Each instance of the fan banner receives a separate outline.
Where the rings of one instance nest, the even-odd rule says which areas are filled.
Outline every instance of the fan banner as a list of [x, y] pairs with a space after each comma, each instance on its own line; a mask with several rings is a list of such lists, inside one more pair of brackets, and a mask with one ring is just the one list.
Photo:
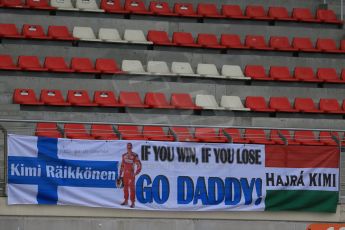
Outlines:
[[8, 204], [68, 205], [125, 209], [171, 211], [290, 211], [335, 212], [338, 200], [339, 186], [339, 148], [331, 146], [298, 146], [213, 143], [170, 142], [123, 140], [106, 141], [98, 140], [77, 140], [15, 135], [9, 134], [8, 139], [8, 155], [7, 180]]

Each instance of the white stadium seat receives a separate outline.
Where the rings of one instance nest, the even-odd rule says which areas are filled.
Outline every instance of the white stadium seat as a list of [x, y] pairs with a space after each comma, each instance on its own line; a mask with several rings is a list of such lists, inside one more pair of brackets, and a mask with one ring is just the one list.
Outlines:
[[242, 102], [240, 98], [237, 96], [222, 96], [220, 104], [220, 106], [224, 107], [226, 109], [233, 110], [246, 111], [250, 111], [250, 109], [244, 107]]
[[76, 8], [72, 5], [72, 1], [70, 0], [51, 0], [50, 3], [51, 6], [54, 7], [55, 7], [60, 10], [74, 11], [78, 11], [80, 10]]
[[225, 78], [225, 77], [220, 75], [217, 69], [216, 65], [212, 64], [207, 64], [199, 63], [197, 67], [197, 73], [201, 75], [201, 76], [213, 78]]
[[173, 73], [177, 74], [177, 75], [193, 77], [200, 77], [200, 75], [199, 74], [195, 74], [190, 64], [191, 63], [185, 62], [172, 62], [171, 71]]
[[142, 61], [136, 60], [123, 60], [122, 63], [122, 71], [129, 72], [127, 73], [134, 74], [142, 74], [146, 75], [149, 73], [145, 72], [145, 71], [143, 66], [141, 62]]
[[196, 105], [205, 108], [203, 109], [218, 110], [222, 110], [225, 108], [220, 107], [217, 102], [214, 96], [212, 95], [200, 95], [200, 94], [196, 96]]
[[100, 28], [99, 30], [98, 37], [103, 41], [107, 42], [122, 43], [127, 43], [127, 41], [122, 40], [119, 33], [117, 29], [109, 28]]
[[163, 75], [174, 75], [176, 74], [171, 73], [166, 62], [162, 61], [149, 61], [147, 64], [147, 72], [152, 73], [150, 74]]
[[250, 78], [249, 77], [245, 77], [242, 70], [240, 66], [236, 65], [223, 65], [222, 67], [221, 74], [226, 77], [233, 79], [250, 80]]
[[79, 27], [75, 26], [73, 29], [73, 37], [79, 38], [80, 40], [91, 41], [102, 41], [99, 39], [97, 39], [91, 27]]
[[127, 42], [142, 44], [152, 44], [152, 42], [148, 41], [147, 40], [142, 30], [136, 30], [126, 29], [124, 33], [124, 40], [129, 41]]
[[93, 12], [104, 12], [104, 10], [99, 8], [97, 4], [96, 0], [76, 0], [76, 8], [80, 9], [78, 10]]

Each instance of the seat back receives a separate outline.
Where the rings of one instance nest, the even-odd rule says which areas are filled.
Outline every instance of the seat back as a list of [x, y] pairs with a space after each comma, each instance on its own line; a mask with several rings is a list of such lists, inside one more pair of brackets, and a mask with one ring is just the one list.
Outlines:
[[124, 3], [125, 9], [126, 10], [127, 10], [134, 13], [137, 12], [143, 12], [147, 11], [145, 5], [143, 1], [139, 0], [125, 0], [125, 5]]
[[294, 72], [294, 74], [295, 78], [299, 79], [310, 80], [316, 79], [315, 76], [315, 74], [312, 68], [308, 67], [295, 67]]
[[229, 77], [243, 77], [243, 78], [245, 77], [240, 66], [236, 65], [224, 65], [222, 66], [221, 75]]
[[198, 94], [196, 97], [196, 105], [199, 106], [206, 108], [219, 108], [219, 106], [214, 96], [212, 95], [204, 95]]
[[149, 30], [147, 34], [147, 40], [151, 41], [155, 43], [170, 43], [170, 40], [167, 33], [168, 32], [162, 31]]
[[175, 106], [182, 107], [194, 107], [195, 105], [195, 104], [192, 99], [191, 95], [186, 93], [172, 93], [171, 96], [171, 104]]
[[72, 1], [70, 0], [51, 0], [50, 3], [51, 6], [58, 8], [74, 8], [72, 4]]
[[151, 1], [149, 7], [150, 11], [154, 13], [172, 13], [172, 12], [167, 2], [157, 1]]
[[73, 37], [66, 26], [58, 26], [52, 25], [48, 27], [48, 36], [50, 36], [54, 38], [69, 38]]
[[48, 68], [49, 70], [60, 69], [69, 69], [69, 68], [66, 63], [64, 58], [62, 57], [46, 57], [44, 63], [44, 67]]
[[229, 47], [242, 47], [241, 39], [240, 39], [239, 35], [235, 34], [222, 34], [221, 37], [220, 41], [221, 45]]
[[279, 79], [287, 79], [292, 78], [289, 68], [285, 66], [271, 66], [269, 72], [269, 73], [272, 78]]
[[199, 63], [197, 66], [197, 74], [204, 75], [210, 75], [219, 76], [219, 73], [215, 64], [209, 64]]
[[96, 1], [97, 0], [76, 0], [76, 8], [78, 8], [84, 10], [99, 10], [99, 7]]
[[245, 39], [245, 44], [248, 46], [252, 48], [260, 48], [267, 47], [267, 45], [264, 37], [260, 35], [247, 35]]
[[102, 105], [111, 105], [118, 104], [116, 97], [114, 93], [115, 92], [109, 91], [96, 91], [94, 92], [94, 96], [93, 98], [95, 103]]
[[212, 34], [198, 34], [197, 39], [197, 43], [204, 46], [217, 45], [219, 45], [218, 40], [216, 35]]
[[194, 72], [190, 64], [191, 63], [185, 62], [172, 62], [172, 66], [171, 67], [172, 73], [181, 74], [181, 75], [186, 74], [194, 74]]
[[264, 67], [259, 65], [247, 65], [245, 68], [245, 75], [248, 77], [255, 78], [253, 79], [258, 78], [263, 78], [267, 77], [265, 71]]
[[318, 79], [327, 81], [328, 80], [339, 80], [337, 73], [335, 68], [318, 68], [317, 71], [317, 77]]
[[269, 103], [269, 107], [275, 109], [279, 110], [282, 109], [292, 109], [292, 107], [287, 97], [270, 97]]
[[144, 68], [142, 64], [139, 60], [123, 60], [122, 63], [122, 71], [129, 72], [145, 72]]
[[250, 17], [266, 17], [266, 13], [264, 7], [260, 5], [247, 5], [246, 9], [245, 10], [245, 14]]
[[218, 7], [214, 4], [199, 3], [197, 7], [197, 12], [199, 15], [206, 16], [214, 16], [219, 15], [217, 8]]
[[294, 48], [301, 49], [314, 49], [314, 46], [311, 40], [309, 39], [311, 38], [305, 37], [294, 37], [292, 43]]
[[119, 102], [125, 105], [141, 105], [143, 104], [139, 94], [138, 92], [128, 92], [122, 91], [121, 93], [120, 91]]
[[113, 28], [100, 28], [98, 34], [99, 39], [101, 39], [107, 41], [120, 41], [122, 40], [119, 33], [117, 29]]
[[222, 14], [222, 15], [229, 16], [227, 17], [235, 16], [233, 17], [243, 16], [243, 13], [239, 5], [222, 5], [222, 10], [221, 8]]
[[193, 4], [189, 3], [175, 3], [174, 6], [174, 13], [176, 13], [182, 16], [196, 15], [196, 13], [194, 9], [193, 8]]
[[131, 42], [147, 42], [147, 40], [145, 36], [143, 31], [142, 30], [138, 30], [126, 29], [124, 33], [124, 40]]
[[148, 61], [147, 66], [147, 72], [153, 73], [164, 74], [170, 74], [170, 71], [168, 66], [166, 62], [164, 61]]
[[18, 59], [18, 66], [22, 68], [29, 68], [27, 69], [34, 68], [40, 68], [42, 67], [37, 56], [19, 56]]
[[297, 19], [299, 20], [314, 19], [314, 17], [313, 17], [311, 12], [310, 9], [306, 8], [294, 8], [292, 12], [292, 17]]
[[90, 27], [83, 27], [75, 26], [73, 29], [73, 37], [75, 37], [81, 39], [96, 39], [96, 36], [92, 28]]
[[247, 108], [254, 109], [267, 109], [268, 107], [266, 103], [265, 98], [261, 96], [247, 96], [245, 101], [245, 105]]
[[86, 104], [91, 103], [91, 101], [87, 91], [85, 90], [68, 90], [67, 99], [67, 101], [73, 104]]
[[335, 41], [335, 40], [328, 38], [318, 38], [316, 44], [316, 48], [318, 49], [327, 51], [328, 50], [338, 50], [337, 45]]
[[299, 110], [310, 111], [308, 110], [313, 110], [317, 109], [312, 99], [310, 98], [295, 98], [294, 105], [295, 108]]
[[156, 106], [165, 106], [170, 105], [166, 98], [164, 93], [158, 92], [147, 92], [145, 96], [145, 104], [148, 105], [155, 107]]
[[0, 24], [0, 36], [5, 36], [3, 37], [10, 36], [16, 36], [20, 35], [18, 31], [17, 26], [14, 24]]
[[286, 8], [285, 7], [277, 6], [271, 6], [270, 8], [269, 6], [268, 15], [269, 17], [277, 19], [283, 19], [290, 18], [290, 17]]
[[41, 92], [40, 97], [40, 101], [44, 102], [45, 103], [64, 103], [65, 101], [60, 90], [48, 89], [42, 89]]
[[337, 100], [338, 99], [332, 98], [321, 98], [319, 101], [319, 106], [321, 110], [330, 112], [335, 111], [341, 111], [340, 105], [339, 104]]
[[283, 48], [289, 48], [291, 47], [288, 37], [282, 36], [271, 36], [269, 42], [270, 47], [278, 49]]
[[173, 42], [179, 44], [187, 44], [185, 45], [191, 44], [195, 44], [194, 39], [191, 33], [187, 32], [174, 32], [173, 35]]
[[23, 88], [19, 88], [21, 89], [15, 89], [13, 95], [13, 102], [16, 104], [27, 104], [36, 103], [37, 101], [36, 95], [33, 89]]
[[242, 102], [240, 98], [241, 97], [235, 96], [222, 96], [221, 100], [220, 105], [225, 108], [229, 108], [244, 109], [243, 103]]

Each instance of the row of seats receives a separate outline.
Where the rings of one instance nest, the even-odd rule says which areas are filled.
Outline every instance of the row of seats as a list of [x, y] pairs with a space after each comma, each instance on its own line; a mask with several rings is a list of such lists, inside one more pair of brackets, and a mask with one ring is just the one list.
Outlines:
[[126, 29], [122, 38], [117, 28], [100, 28], [97, 37], [91, 27], [84, 27], [74, 26], [72, 35], [66, 26], [58, 26], [52, 25], [48, 27], [48, 32], [46, 33], [41, 25], [24, 24], [20, 34], [15, 24], [0, 24], [0, 37], [6, 38], [27, 39], [60, 40], [65, 40], [69, 41], [78, 40], [96, 42], [102, 42], [128, 44], [138, 44], [166, 46], [172, 46], [215, 49], [249, 49], [269, 51], [305, 52], [345, 53], [345, 40], [341, 40], [338, 47], [336, 40], [329, 38], [317, 38], [315, 46], [309, 37], [294, 37], [291, 44], [288, 37], [284, 36], [271, 36], [268, 43], [262, 35], [246, 35], [244, 43], [242, 42], [239, 35], [235, 34], [222, 34], [219, 40], [215, 34], [200, 33], [195, 40], [190, 32], [174, 32], [171, 40], [166, 31], [149, 30], [146, 37], [142, 30], [136, 30]]
[[268, 104], [262, 96], [247, 96], [245, 100], [245, 107], [238, 96], [221, 96], [220, 106], [213, 95], [209, 95], [197, 94], [194, 103], [191, 95], [183, 93], [171, 93], [170, 103], [166, 98], [165, 94], [160, 92], [147, 92], [143, 101], [138, 92], [131, 92], [121, 91], [117, 100], [115, 93], [111, 91], [94, 91], [93, 101], [86, 90], [68, 90], [67, 96], [65, 100], [60, 90], [56, 90], [42, 89], [40, 95], [39, 101], [33, 89], [15, 89], [13, 95], [13, 102], [17, 104], [26, 105], [68, 106], [105, 107], [159, 108], [162, 109], [188, 109], [199, 110], [203, 109], [214, 110], [225, 110], [223, 109], [242, 111], [268, 112], [309, 113], [318, 113], [345, 114], [345, 99], [340, 107], [337, 99], [331, 98], [321, 98], [319, 101], [319, 106], [316, 106], [312, 98], [295, 98], [293, 107], [287, 97], [270, 97]]
[[323, 146], [321, 145], [337, 146], [340, 140], [339, 133], [335, 132], [321, 131], [316, 139], [314, 132], [305, 130], [301, 131], [294, 131], [293, 138], [288, 130], [272, 130], [267, 138], [264, 129], [245, 129], [242, 136], [240, 129], [232, 128], [219, 128], [221, 129], [198, 127], [192, 131], [188, 128], [184, 127], [170, 127], [165, 129], [161, 126], [142, 126], [144, 127], [125, 125], [119, 125], [116, 127], [106, 124], [92, 124], [89, 132], [83, 124], [64, 124], [63, 131], [58, 127], [56, 123], [37, 123], [35, 135], [40, 136], [58, 138], [64, 137], [74, 139], [116, 140], [120, 139], [127, 140], [140, 140], [163, 141], [201, 142], [216, 143], [228, 143], [226, 142], [249, 144], [271, 144], [306, 145]]
[[270, 6], [267, 12], [262, 5], [247, 5], [243, 13], [239, 5], [222, 5], [219, 13], [216, 4], [203, 3], [199, 3], [195, 12], [193, 4], [189, 3], [175, 3], [172, 11], [167, 2], [157, 1], [151, 1], [147, 10], [143, 0], [126, 0], [123, 6], [120, 0], [101, 0], [100, 5], [94, 0], [76, 0], [74, 5], [71, 0], [51, 0], [49, 5], [49, 0], [27, 0], [23, 3], [22, 0], [1, 0], [0, 7], [23, 8], [27, 8], [45, 10], [59, 10], [78, 11], [101, 12], [124, 14], [154, 15], [161, 16], [184, 17], [198, 18], [237, 19], [274, 21], [273, 20], [306, 22], [311, 23], [323, 23], [342, 24], [333, 11], [329, 9], [317, 9], [314, 17], [309, 8], [294, 8], [290, 16], [286, 7], [278, 6]]

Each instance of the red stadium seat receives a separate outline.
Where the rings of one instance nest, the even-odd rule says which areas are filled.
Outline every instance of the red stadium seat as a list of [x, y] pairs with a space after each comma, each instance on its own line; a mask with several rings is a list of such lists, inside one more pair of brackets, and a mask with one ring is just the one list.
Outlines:
[[96, 103], [92, 103], [88, 94], [86, 90], [68, 90], [67, 98], [67, 102], [71, 103], [71, 105], [76, 106], [91, 107], [98, 106], [98, 104]]
[[15, 24], [0, 24], [0, 35], [1, 37], [10, 38], [24, 38], [24, 36], [20, 34], [19, 33], [17, 28]]
[[143, 104], [143, 103], [138, 92], [127, 92], [121, 91], [119, 97], [119, 102], [127, 107], [140, 108], [147, 108], [150, 106]]
[[269, 17], [275, 19], [273, 20], [290, 21], [296, 21], [296, 19], [292, 18], [289, 14], [286, 8], [285, 7], [277, 6], [271, 6], [270, 8], [269, 6], [268, 15]]
[[319, 141], [325, 145], [332, 146], [338, 146], [339, 140], [340, 140], [339, 135], [337, 132], [321, 131], [319, 133]]
[[195, 18], [200, 17], [195, 11], [193, 8], [193, 4], [189, 3], [175, 3], [174, 6], [174, 13], [178, 14], [180, 16], [186, 17], [190, 17]]
[[337, 100], [338, 99], [330, 98], [332, 99], [321, 98], [319, 102], [319, 105], [320, 109], [327, 113], [344, 114], [345, 112], [345, 111], [342, 110]]
[[52, 39], [59, 40], [63, 40], [72, 41], [77, 39], [75, 38], [74, 38], [72, 34], [71, 34], [66, 26], [60, 26], [52, 25], [48, 27], [48, 36], [52, 38]]
[[42, 67], [39, 60], [37, 56], [19, 56], [18, 59], [18, 65], [22, 70], [35, 71], [48, 71], [48, 69]]
[[322, 113], [323, 111], [317, 108], [314, 103], [312, 99], [310, 98], [295, 98], [294, 104], [294, 108], [302, 112], [311, 113]]
[[316, 48], [322, 51], [323, 52], [340, 53], [344, 53], [345, 51], [340, 50], [337, 46], [335, 41], [332, 39], [324, 39], [318, 38], [316, 44]]
[[197, 40], [197, 44], [201, 45], [202, 47], [209, 48], [222, 49], [227, 47], [220, 45], [218, 39], [216, 35], [212, 34], [198, 34]]
[[145, 104], [149, 106], [151, 108], [157, 108], [168, 109], [172, 109], [176, 107], [171, 105], [170, 105], [165, 96], [164, 93], [155, 92], [157, 93], [155, 93], [151, 92], [147, 92], [145, 96]]
[[180, 109], [184, 109], [201, 110], [202, 108], [203, 107], [196, 106], [191, 97], [189, 94], [179, 93], [172, 93], [171, 96], [171, 105], [175, 106], [175, 108]]
[[54, 10], [57, 8], [50, 6], [50, 5], [48, 0], [26, 0], [26, 5], [31, 8], [35, 9], [46, 10]]
[[215, 4], [213, 4], [199, 3], [197, 7], [197, 11], [198, 15], [203, 16], [201, 17], [216, 18], [226, 18], [218, 12], [217, 7]]
[[147, 138], [143, 136], [143, 134], [139, 131], [139, 127], [137, 126], [123, 125], [119, 125], [118, 128], [119, 133], [120, 131], [121, 137], [122, 139], [127, 140], [148, 140]]
[[223, 131], [230, 136], [232, 144], [233, 143], [241, 143], [245, 144], [250, 142], [249, 141], [242, 137], [242, 136], [239, 129], [231, 128], [224, 128]]
[[298, 20], [298, 21], [305, 22], [320, 22], [320, 20], [313, 17], [311, 12], [310, 9], [306, 8], [294, 8], [292, 12], [292, 17]]
[[344, 81], [345, 81], [345, 68], [343, 68], [341, 72], [340, 79]]
[[326, 23], [339, 24], [339, 25], [343, 24], [343, 21], [339, 20], [335, 14], [333, 10], [327, 9], [317, 9], [316, 14], [317, 20], [318, 18], [321, 22]]
[[125, 10], [128, 11], [133, 14], [151, 15], [152, 15], [152, 12], [148, 11], [145, 6], [144, 2], [141, 0], [125, 0]]
[[67, 73], [74, 72], [74, 70], [70, 69], [66, 63], [63, 57], [47, 57], [45, 58], [44, 67], [46, 68], [50, 71], [55, 72], [65, 72]]
[[245, 39], [245, 45], [253, 49], [264, 50], [273, 50], [273, 48], [267, 46], [265, 39], [263, 36], [251, 35], [247, 35]]
[[274, 49], [276, 50], [283, 51], [297, 51], [297, 49], [292, 47], [289, 41], [288, 37], [284, 36], [271, 36], [269, 42], [269, 46]]
[[104, 124], [92, 124], [91, 127], [91, 135], [94, 139], [103, 140], [118, 140], [119, 138], [116, 133], [115, 133], [113, 128], [112, 125]]
[[59, 131], [56, 123], [37, 123], [36, 126], [35, 136], [44, 137], [58, 138], [62, 138], [63, 137], [60, 131]]
[[185, 32], [174, 32], [173, 35], [173, 40], [172, 42], [179, 46], [192, 47], [201, 47], [201, 45], [195, 43], [194, 39], [191, 33]]
[[15, 65], [11, 56], [9, 55], [0, 55], [0, 69], [3, 70], [19, 70], [20, 68]]
[[246, 140], [250, 142], [248, 143], [255, 144], [263, 144], [267, 145], [271, 144], [275, 144], [276, 143], [272, 140], [267, 139], [266, 136], [265, 131], [261, 129], [246, 129], [244, 135]]
[[220, 143], [225, 143], [229, 141], [227, 139], [222, 132], [222, 130], [221, 128], [217, 134], [216, 131], [214, 128], [195, 128], [195, 137], [201, 141], [201, 142]]
[[270, 135], [270, 140], [274, 141], [276, 145], [277, 144], [284, 145], [284, 144], [291, 145], [300, 145], [300, 142], [295, 141], [291, 136], [289, 131], [287, 130], [271, 130]]
[[17, 104], [28, 105], [43, 105], [43, 102], [37, 100], [34, 90], [21, 88], [22, 89], [15, 89], [13, 95], [13, 103]]
[[268, 17], [263, 6], [259, 5], [248, 5], [245, 10], [245, 15], [253, 19], [260, 20], [273, 20], [269, 16]]
[[310, 39], [311, 38], [303, 37], [294, 37], [292, 43], [293, 47], [299, 50], [299, 51], [310, 52], [320, 52], [320, 50], [315, 48], [312, 43]]
[[47, 36], [44, 32], [43, 27], [39, 25], [24, 24], [22, 28], [22, 33], [26, 38], [37, 39], [52, 39], [52, 38]]
[[72, 124], [65, 124], [64, 127], [64, 131], [66, 138], [75, 139], [94, 139], [94, 137], [89, 134], [86, 130], [84, 124], [76, 124], [70, 123]]
[[71, 104], [65, 101], [60, 90], [42, 89], [41, 92], [40, 97], [40, 101], [42, 101], [45, 105], [58, 106], [70, 106]]
[[294, 77], [299, 80], [301, 81], [308, 82], [321, 82], [323, 81], [317, 78], [316, 78], [315, 74], [312, 68], [308, 67], [295, 67], [294, 72]]
[[77, 72], [84, 73], [100, 73], [100, 71], [94, 68], [94, 67], [90, 59], [88, 58], [83, 58], [73, 57], [71, 60], [71, 68]]
[[250, 48], [242, 44], [240, 39], [239, 35], [233, 34], [222, 34], [221, 37], [221, 41], [220, 43], [221, 45], [231, 49], [247, 49]]
[[117, 100], [115, 95], [114, 92], [110, 91], [95, 91], [94, 94], [94, 103], [97, 103], [99, 106], [104, 107], [124, 107], [124, 105], [119, 103]]
[[124, 9], [122, 5], [120, 0], [101, 0], [100, 8], [104, 10], [105, 12], [110, 13], [114, 13], [125, 14], [129, 13], [129, 11]]
[[245, 106], [253, 111], [258, 112], [275, 112], [275, 109], [270, 108], [268, 107], [264, 98], [265, 97], [259, 96], [247, 96], [245, 102]]
[[294, 140], [301, 143], [303, 145], [314, 145], [319, 146], [324, 145], [323, 143], [318, 140], [317, 141], [313, 132], [308, 130], [297, 130], [299, 131], [295, 131], [294, 136]]
[[269, 103], [269, 107], [272, 109], [276, 110], [278, 112], [298, 112], [298, 110], [297, 109], [293, 109], [287, 97], [270, 97]]
[[25, 5], [22, 1], [23, 0], [2, 0], [2, 3], [4, 7], [15, 8], [27, 8], [29, 7]]
[[223, 15], [228, 18], [235, 19], [249, 19], [249, 17], [244, 15], [239, 5], [222, 5], [222, 15]]
[[98, 58], [96, 61], [95, 66], [96, 70], [97, 70], [104, 74], [120, 74], [124, 72], [120, 69], [115, 61], [116, 60], [103, 58]]
[[247, 77], [251, 77], [254, 80], [272, 80], [266, 73], [264, 67], [260, 65], [247, 65], [245, 68], [245, 74]]
[[161, 31], [149, 30], [147, 35], [147, 39], [152, 42], [156, 45], [161, 45], [172, 46], [177, 44], [172, 43], [169, 38], [167, 33], [165, 31]]
[[284, 81], [298, 81], [297, 79], [293, 78], [293, 77], [290, 73], [290, 71], [288, 67], [284, 66], [271, 66], [269, 72], [270, 77], [275, 80]]
[[199, 142], [199, 139], [194, 137], [193, 136], [190, 132], [188, 128], [184, 127], [171, 127], [171, 132], [173, 132], [176, 136], [176, 141], [185, 142]]
[[162, 127], [158, 126], [143, 126], [143, 132], [144, 138], [145, 136], [148, 140], [155, 141], [174, 141], [174, 137], [170, 134], [166, 134], [163, 129]]
[[169, 7], [168, 3], [166, 2], [151, 1], [149, 7], [150, 10], [153, 14], [161, 16], [177, 16], [177, 14], [172, 12], [172, 11]]
[[330, 83], [345, 83], [345, 81], [341, 79], [340, 80], [336, 71], [336, 69], [332, 68], [318, 68], [317, 71], [317, 75], [318, 79], [319, 79], [325, 82]]

